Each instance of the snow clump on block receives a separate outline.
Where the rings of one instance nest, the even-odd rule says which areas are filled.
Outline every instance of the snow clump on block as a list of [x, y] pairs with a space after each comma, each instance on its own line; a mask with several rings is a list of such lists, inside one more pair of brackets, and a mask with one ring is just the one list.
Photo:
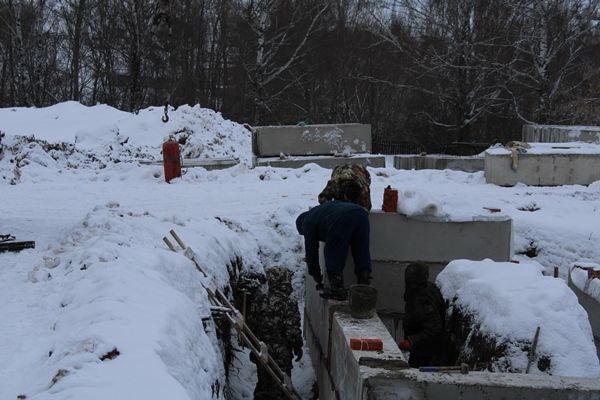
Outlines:
[[497, 371], [522, 372], [526, 369], [528, 352], [537, 327], [541, 327], [535, 360], [530, 371], [540, 373], [539, 363], [541, 356], [546, 357], [545, 366], [541, 369], [552, 375], [584, 377], [600, 377], [600, 367], [593, 340], [590, 324], [585, 311], [579, 304], [576, 297], [563, 280], [545, 276], [541, 265], [534, 262], [517, 264], [508, 262], [454, 260], [438, 276], [436, 281], [444, 297], [451, 302], [450, 314], [458, 311], [472, 321], [464, 346], [468, 349], [472, 335], [483, 337], [482, 342], [490, 344], [497, 353], [487, 361], [491, 369]]
[[573, 263], [570, 273], [571, 280], [579, 289], [593, 298], [598, 302], [600, 302], [600, 278], [588, 278], [588, 272], [586, 268], [596, 271], [600, 271], [600, 264], [589, 262], [582, 262]]

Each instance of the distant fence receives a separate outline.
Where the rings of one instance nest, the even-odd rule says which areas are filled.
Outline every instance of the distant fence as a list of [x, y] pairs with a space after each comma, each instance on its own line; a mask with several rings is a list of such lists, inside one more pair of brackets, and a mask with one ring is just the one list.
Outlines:
[[372, 153], [377, 154], [419, 154], [423, 153], [434, 154], [442, 154], [468, 156], [478, 154], [486, 149], [491, 145], [488, 143], [462, 142], [455, 142], [442, 144], [428, 145], [411, 142], [406, 142], [386, 140], [377, 139], [372, 141]]
[[372, 145], [372, 153], [377, 154], [418, 154], [425, 151], [425, 146], [412, 142], [401, 142], [386, 140], [373, 140]]

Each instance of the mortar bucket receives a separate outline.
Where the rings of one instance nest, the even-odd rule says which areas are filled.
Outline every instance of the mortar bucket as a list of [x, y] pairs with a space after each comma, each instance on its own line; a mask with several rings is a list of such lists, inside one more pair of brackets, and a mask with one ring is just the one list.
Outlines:
[[358, 319], [366, 319], [371, 318], [376, 315], [377, 290], [372, 286], [361, 284], [350, 285], [348, 298], [351, 316]]

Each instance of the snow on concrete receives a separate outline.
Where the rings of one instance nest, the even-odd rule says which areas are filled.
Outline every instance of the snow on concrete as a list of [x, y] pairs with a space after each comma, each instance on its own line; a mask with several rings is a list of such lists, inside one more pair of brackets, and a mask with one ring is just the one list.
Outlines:
[[436, 282], [445, 298], [454, 301], [453, 306], [459, 307], [465, 313], [473, 316], [474, 323], [479, 325], [483, 334], [499, 343], [507, 344], [506, 356], [508, 363], [513, 369], [525, 370], [527, 363], [527, 353], [522, 350], [522, 344], [532, 341], [537, 326], [541, 327], [537, 350], [541, 354], [547, 354], [551, 359], [550, 374], [563, 376], [600, 377], [600, 366], [593, 342], [591, 327], [585, 311], [578, 303], [576, 296], [568, 287], [564, 280], [542, 275], [544, 267], [534, 262], [516, 264], [508, 262], [454, 260], [438, 276]]
[[[571, 155], [586, 154], [600, 154], [600, 144], [580, 142], [562, 142], [560, 143], [529, 143], [530, 148], [520, 149], [518, 153], [525, 154], [543, 155], [546, 154], [551, 155], [560, 154]], [[512, 150], [500, 145], [498, 146], [493, 146], [486, 150], [486, 153], [493, 155], [510, 155]]]
[[600, 278], [594, 278], [588, 279], [588, 272], [583, 268], [590, 268], [596, 271], [600, 271], [600, 264], [587, 261], [577, 261], [571, 268], [571, 280], [580, 290], [594, 298], [596, 301], [600, 302]]
[[[0, 372], [0, 400], [26, 394], [29, 399], [172, 399], [176, 400], [224, 398], [222, 359], [213, 324], [201, 321], [208, 316], [208, 300], [200, 285], [205, 282], [224, 287], [228, 282], [227, 264], [236, 256], [243, 256], [244, 268], [260, 270], [276, 264], [294, 269], [294, 286], [299, 292], [304, 280], [303, 239], [295, 233], [295, 216], [315, 204], [332, 171], [312, 164], [296, 169], [250, 168], [251, 151], [250, 131], [210, 110], [184, 106], [170, 112], [170, 122], [162, 124], [162, 108], [148, 108], [135, 115], [104, 106], [85, 107], [73, 102], [40, 109], [20, 108], [0, 109], [0, 205], [0, 234], [12, 233], [20, 240], [36, 240], [36, 248], [16, 253], [0, 253]], [[591, 185], [549, 188], [518, 185], [509, 189], [486, 184], [483, 173], [426, 170], [412, 171], [370, 167], [372, 203], [379, 208], [387, 185], [413, 193], [418, 205], [434, 203], [445, 218], [457, 220], [499, 215], [513, 217], [515, 251], [522, 253], [535, 246], [536, 260], [549, 271], [558, 266], [564, 279], [572, 262], [583, 259], [600, 260], [597, 239], [600, 235], [600, 181]], [[181, 178], [165, 184], [161, 166], [140, 164], [137, 160], [160, 158], [160, 145], [170, 133], [181, 139], [187, 157], [239, 157], [241, 164], [219, 172], [190, 167]], [[185, 257], [167, 250], [161, 239], [173, 227], [196, 252], [215, 280], [206, 282]], [[248, 397], [253, 388], [248, 358], [240, 352], [229, 381], [232, 392]], [[304, 398], [309, 398], [312, 379], [307, 351], [293, 377]], [[554, 337], [556, 347], [578, 339]], [[115, 359], [99, 360], [116, 348], [120, 353]], [[67, 372], [51, 386], [52, 380], [61, 369]], [[578, 375], [582, 371], [575, 365], [566, 375]], [[523, 262], [529, 257], [518, 253], [515, 257]], [[492, 213], [484, 207], [501, 209], [501, 213]], [[592, 359], [586, 369], [598, 368]]]

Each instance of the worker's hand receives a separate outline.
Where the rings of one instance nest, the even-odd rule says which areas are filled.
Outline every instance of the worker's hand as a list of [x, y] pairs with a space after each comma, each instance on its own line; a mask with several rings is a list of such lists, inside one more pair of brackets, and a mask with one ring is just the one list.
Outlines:
[[404, 339], [406, 340], [402, 340], [399, 344], [400, 349], [405, 350], [410, 350], [412, 346], [412, 342], [408, 339]]
[[303, 355], [303, 346], [301, 345], [294, 347], [293, 352], [294, 355], [296, 356], [295, 361], [300, 361]]

